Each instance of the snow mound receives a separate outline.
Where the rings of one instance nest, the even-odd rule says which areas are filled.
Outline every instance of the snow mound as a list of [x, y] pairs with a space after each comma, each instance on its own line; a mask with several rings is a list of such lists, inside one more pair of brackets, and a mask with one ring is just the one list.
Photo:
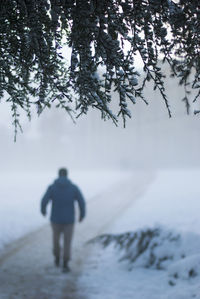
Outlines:
[[188, 233], [181, 234], [162, 227], [158, 227], [154, 228], [148, 228], [139, 230], [135, 232], [128, 232], [120, 234], [105, 234], [97, 237], [89, 242], [95, 242], [102, 244], [104, 248], [114, 246], [116, 254], [119, 256], [118, 261], [126, 261], [128, 266], [128, 270], [131, 270], [136, 267], [142, 267], [168, 271], [168, 275], [173, 279], [169, 281], [171, 285], [175, 285], [174, 279], [190, 279], [200, 275], [200, 237], [194, 234]]
[[200, 275], [200, 254], [196, 254], [188, 257], [186, 257], [182, 260], [178, 260], [178, 261], [169, 266], [168, 271], [169, 275], [176, 279], [179, 278], [186, 279], [195, 277], [198, 275]]

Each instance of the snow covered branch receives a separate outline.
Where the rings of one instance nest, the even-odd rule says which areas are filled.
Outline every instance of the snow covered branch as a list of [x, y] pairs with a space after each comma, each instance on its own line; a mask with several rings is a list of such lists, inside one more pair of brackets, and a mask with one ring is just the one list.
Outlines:
[[[171, 117], [170, 107], [165, 89], [165, 75], [160, 64], [160, 60], [169, 64], [173, 76], [178, 76], [180, 84], [185, 86], [185, 96], [183, 100], [189, 113], [189, 104], [188, 95], [191, 89], [197, 89], [196, 102], [199, 98], [200, 58], [199, 46], [200, 42], [200, 6], [198, 0], [189, 1], [180, 0], [177, 4], [170, 0], [144, 0], [140, 1], [122, 0], [71, 0], [67, 1], [57, 0], [7, 0], [1, 2], [0, 7], [1, 26], [0, 31], [0, 98], [6, 97], [7, 101], [11, 102], [25, 110], [30, 118], [32, 106], [37, 105], [39, 114], [45, 107], [49, 107], [55, 102], [67, 111], [77, 111], [77, 115], [86, 114], [90, 107], [100, 110], [104, 119], [111, 118], [116, 124], [118, 117], [109, 109], [112, 101], [111, 93], [114, 89], [119, 94], [118, 116], [122, 117], [125, 123], [127, 117], [132, 117], [128, 107], [129, 103], [134, 104], [140, 99], [147, 102], [143, 95], [143, 91], [147, 81], [152, 81], [154, 89], [158, 89]], [[135, 55], [140, 55], [143, 65], [140, 74], [135, 67]], [[71, 48], [71, 62], [67, 64], [65, 50]], [[143, 73], [142, 84], [137, 78]], [[103, 76], [98, 76], [99, 71]], [[194, 77], [190, 77], [192, 71]]]

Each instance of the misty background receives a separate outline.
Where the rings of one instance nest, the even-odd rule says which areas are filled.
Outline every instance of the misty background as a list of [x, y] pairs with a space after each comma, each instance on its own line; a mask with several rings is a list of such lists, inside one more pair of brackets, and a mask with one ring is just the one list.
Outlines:
[[[142, 168], [175, 168], [200, 167], [199, 152], [200, 145], [199, 134], [200, 124], [198, 115], [193, 115], [193, 109], [199, 109], [198, 104], [192, 102], [194, 94], [190, 95], [192, 105], [191, 114], [187, 116], [185, 105], [181, 100], [184, 96], [184, 89], [178, 85], [177, 79], [168, 78], [166, 82], [167, 93], [173, 117], [170, 120], [163, 100], [158, 91], [152, 91], [152, 85], [146, 86], [145, 95], [149, 103], [148, 107], [141, 99], [134, 105], [130, 103], [129, 108], [132, 114], [132, 119], [128, 119], [124, 130], [122, 121], [120, 121], [117, 128], [111, 120], [103, 121], [99, 112], [91, 109], [88, 114], [81, 117], [74, 124], [68, 114], [61, 110], [54, 108], [45, 110], [39, 117], [34, 112], [31, 122], [22, 114], [21, 119], [23, 133], [18, 132], [17, 140], [14, 144], [14, 131], [9, 104], [1, 102], [0, 118], [1, 150], [0, 160], [1, 172], [10, 171], [16, 172], [20, 171], [31, 172], [57, 172], [58, 168], [64, 166], [70, 169], [88, 170], [109, 169], [127, 170]], [[117, 110], [118, 101], [117, 95], [113, 94], [112, 110]], [[170, 72], [166, 66], [166, 76]]]

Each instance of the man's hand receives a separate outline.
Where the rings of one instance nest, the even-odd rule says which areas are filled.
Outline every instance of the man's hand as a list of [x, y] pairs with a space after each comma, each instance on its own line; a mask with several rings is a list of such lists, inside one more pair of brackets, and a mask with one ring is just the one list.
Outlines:
[[41, 212], [43, 216], [46, 216], [46, 211], [42, 210]]

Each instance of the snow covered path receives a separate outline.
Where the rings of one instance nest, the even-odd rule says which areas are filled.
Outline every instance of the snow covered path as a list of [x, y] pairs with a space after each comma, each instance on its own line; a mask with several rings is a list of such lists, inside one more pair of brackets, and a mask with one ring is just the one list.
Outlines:
[[54, 268], [51, 250], [51, 232], [49, 226], [45, 226], [37, 231], [7, 247], [7, 252], [0, 257], [0, 299], [13, 299], [18, 298], [41, 299], [61, 298], [70, 299], [87, 299], [77, 284], [77, 278], [81, 273], [82, 267], [87, 261], [87, 256], [89, 255], [88, 246], [85, 246], [85, 242], [102, 232], [106, 232], [106, 228], [122, 214], [126, 211], [133, 201], [137, 199], [144, 194], [153, 177], [153, 173], [143, 172], [132, 173], [129, 179], [120, 183], [113, 185], [112, 189], [106, 190], [88, 202], [87, 214], [87, 219], [80, 225], [77, 224], [75, 234], [73, 245], [73, 259], [71, 264], [72, 272], [67, 275], [62, 273], [60, 269]]

